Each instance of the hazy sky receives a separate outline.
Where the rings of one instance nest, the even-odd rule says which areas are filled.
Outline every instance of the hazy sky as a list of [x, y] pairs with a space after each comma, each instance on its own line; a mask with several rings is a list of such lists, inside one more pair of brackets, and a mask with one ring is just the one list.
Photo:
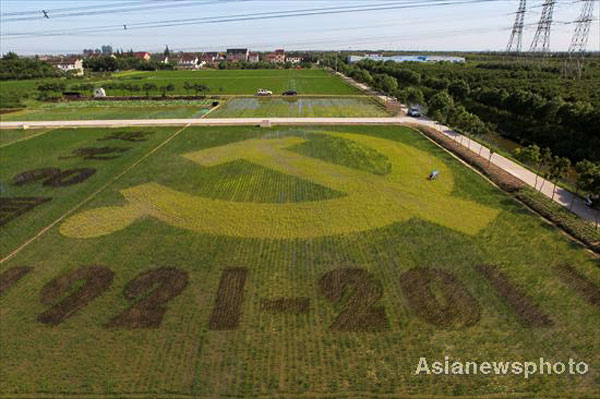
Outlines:
[[[0, 0], [2, 17], [0, 27], [2, 53], [15, 50], [19, 54], [80, 52], [85, 48], [97, 48], [106, 43], [116, 48], [154, 51], [163, 50], [166, 43], [173, 50], [195, 51], [224, 49], [230, 47], [248, 47], [259, 51], [282, 47], [290, 50], [315, 49], [387, 49], [410, 50], [500, 50], [505, 48], [518, 4], [517, 0], [258, 0], [149, 0], [143, 1], [117, 0], [45, 0]], [[569, 23], [578, 17], [581, 2], [569, 0], [559, 0], [555, 9], [551, 43], [552, 50], [567, 50], [575, 26]], [[389, 8], [384, 10], [299, 16], [249, 20], [208, 23], [211, 21], [236, 18], [243, 14], [286, 12], [300, 10], [304, 13], [322, 12], [325, 7], [332, 11], [350, 7]], [[523, 47], [528, 48], [533, 37], [540, 14], [542, 0], [529, 0]], [[596, 51], [600, 50], [599, 8], [596, 2], [588, 49]], [[43, 18], [41, 9], [48, 10], [50, 19]], [[462, 4], [442, 5], [446, 3], [462, 1]], [[148, 23], [152, 27], [140, 27], [139, 23]], [[153, 26], [160, 23], [171, 26]]]

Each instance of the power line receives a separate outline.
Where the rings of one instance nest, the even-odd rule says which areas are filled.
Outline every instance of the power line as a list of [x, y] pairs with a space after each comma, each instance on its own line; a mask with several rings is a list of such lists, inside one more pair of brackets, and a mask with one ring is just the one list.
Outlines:
[[[169, 1], [163, 1], [160, 3], [172, 3], [170, 4], [150, 4], [144, 3], [144, 5], [140, 6], [125, 8], [112, 8], [89, 11], [89, 8], [81, 8], [86, 11], [82, 11], [63, 13], [57, 13], [50, 10], [52, 19], [82, 16], [86, 16], [110, 14], [129, 13], [141, 11], [148, 11], [162, 9], [170, 9], [186, 7], [204, 6], [208, 4], [220, 3], [253, 1], [251, 0], [240, 0], [194, 1], [174, 0]], [[3, 22], [15, 22], [36, 20], [40, 18], [33, 16], [27, 16], [23, 17], [3, 19]], [[178, 2], [175, 4], [172, 2]]]
[[[298, 17], [320, 15], [332, 15], [350, 13], [404, 9], [422, 8], [494, 2], [506, 0], [431, 0], [425, 1], [409, 0], [366, 5], [326, 7], [275, 12], [266, 12], [208, 17], [194, 18], [127, 24], [128, 30], [143, 29], [151, 29], [169, 27], [234, 22]], [[122, 32], [122, 24], [75, 29], [33, 32], [24, 32], [3, 34], [4, 37], [22, 38], [56, 36], [62, 36], [77, 33], [104, 33], [117, 30]]]

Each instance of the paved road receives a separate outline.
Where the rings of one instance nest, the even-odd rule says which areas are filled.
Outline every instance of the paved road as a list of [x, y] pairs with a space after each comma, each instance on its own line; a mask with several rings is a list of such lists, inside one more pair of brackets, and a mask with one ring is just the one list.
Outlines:
[[[94, 120], [58, 121], [4, 122], [0, 122], [0, 129], [35, 128], [103, 127], [152, 126], [246, 126], [301, 125], [397, 125], [407, 123], [419, 124], [435, 128], [444, 134], [484, 157], [488, 158], [490, 154], [489, 149], [455, 132], [449, 128], [438, 124], [425, 118], [395, 117], [385, 118], [238, 118], [216, 119], [207, 118], [199, 119], [148, 119], [126, 120]], [[491, 162], [520, 179], [530, 186], [538, 189], [549, 198], [553, 198], [554, 184], [540, 177], [536, 178], [535, 174], [517, 163], [498, 154], [493, 154]], [[594, 223], [597, 216], [596, 212], [587, 207], [581, 198], [562, 188], [556, 188], [554, 195], [554, 201], [568, 208], [572, 206], [572, 211], [582, 217]]]
[[221, 118], [177, 119], [144, 119], [122, 120], [85, 120], [61, 121], [0, 122], [0, 129], [33, 128], [57, 128], [80, 127], [112, 127], [135, 126], [184, 126], [189, 124], [191, 126], [258, 126], [267, 121], [272, 125], [383, 125], [399, 124], [407, 122], [408, 118], [392, 118], [386, 117], [384, 118]]

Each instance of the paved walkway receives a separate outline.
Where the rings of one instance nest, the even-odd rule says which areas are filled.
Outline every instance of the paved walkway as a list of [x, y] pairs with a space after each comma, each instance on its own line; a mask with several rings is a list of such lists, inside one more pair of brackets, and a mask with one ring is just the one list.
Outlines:
[[58, 121], [0, 122], [0, 129], [39, 128], [59, 128], [82, 127], [113, 127], [136, 126], [184, 126], [189, 124], [191, 126], [258, 126], [263, 124], [280, 125], [389, 125], [406, 123], [410, 119], [404, 118], [391, 117], [373, 118], [205, 118], [194, 119], [142, 119], [120, 120], [88, 120]]
[[[398, 125], [408, 123], [432, 127], [484, 157], [489, 159], [490, 153], [489, 149], [445, 126], [440, 125], [426, 118], [413, 118], [405, 117], [369, 118], [234, 118], [214, 119], [210, 118], [196, 119], [147, 119], [125, 120], [93, 120], [59, 121], [5, 122], [0, 122], [0, 129], [35, 128], [105, 127], [146, 126], [261, 126], [288, 125]], [[512, 160], [495, 153], [492, 157], [491, 162], [518, 178], [530, 186], [538, 189], [549, 198], [553, 197], [554, 184], [540, 177], [536, 178], [536, 174], [530, 171]], [[572, 206], [572, 211], [584, 219], [595, 222], [597, 216], [596, 212], [586, 206], [583, 199], [562, 188], [558, 187], [554, 196], [554, 201], [568, 208]]]

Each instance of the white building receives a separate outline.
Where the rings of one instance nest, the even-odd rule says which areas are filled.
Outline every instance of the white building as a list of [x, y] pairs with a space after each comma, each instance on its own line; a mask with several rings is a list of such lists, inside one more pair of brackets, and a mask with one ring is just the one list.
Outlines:
[[366, 54], [362, 56], [350, 55], [347, 62], [354, 63], [364, 60], [382, 61], [384, 62], [389, 61], [400, 62], [417, 62], [432, 63], [439, 62], [462, 63], [466, 61], [464, 57], [445, 56], [435, 55], [410, 55], [388, 56], [383, 56], [379, 54]]
[[193, 54], [184, 54], [178, 59], [177, 63], [177, 67], [183, 69], [196, 69], [200, 67], [198, 63], [199, 60], [197, 55]]
[[62, 58], [49, 60], [47, 61], [62, 71], [65, 72], [73, 71], [78, 77], [84, 74], [83, 67], [83, 60], [75, 57], [70, 58]]

